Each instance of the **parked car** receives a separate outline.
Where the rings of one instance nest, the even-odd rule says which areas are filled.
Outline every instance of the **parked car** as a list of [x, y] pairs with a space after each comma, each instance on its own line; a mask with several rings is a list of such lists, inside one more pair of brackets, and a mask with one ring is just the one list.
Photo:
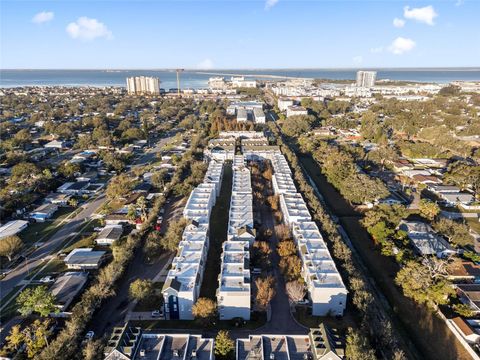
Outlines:
[[39, 281], [39, 282], [44, 283], [49, 283], [54, 281], [54, 278], [51, 276], [44, 276], [46, 277], [42, 277]]
[[162, 318], [164, 316], [163, 311], [163, 309], [159, 310], [156, 310], [152, 311], [151, 316], [157, 318]]
[[253, 268], [252, 272], [250, 272], [254, 275], [260, 275], [262, 272], [263, 271], [259, 268]]

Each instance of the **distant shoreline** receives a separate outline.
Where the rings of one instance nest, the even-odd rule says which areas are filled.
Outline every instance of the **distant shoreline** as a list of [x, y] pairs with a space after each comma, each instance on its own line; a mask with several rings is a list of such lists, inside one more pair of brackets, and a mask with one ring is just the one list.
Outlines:
[[[177, 87], [176, 80], [176, 73], [174, 69], [152, 70], [100, 69], [102, 70], [86, 69], [67, 70], [57, 69], [43, 70], [37, 69], [0, 69], [0, 88], [9, 88], [31, 86], [55, 86], [78, 87], [83, 86], [106, 87], [126, 87], [126, 77], [143, 75], [159, 77], [161, 81], [161, 87], [167, 89]], [[259, 80], [285, 80], [292, 79], [305, 80], [320, 79], [334, 82], [343, 81], [355, 81], [357, 69], [348, 69], [220, 69], [204, 70], [198, 69], [186, 70], [180, 74], [181, 89], [192, 89], [207, 88], [209, 76], [242, 76]], [[376, 68], [378, 80], [402, 81], [407, 82], [448, 84], [453, 81], [480, 81], [480, 67], [473, 68], [404, 68], [384, 69]]]

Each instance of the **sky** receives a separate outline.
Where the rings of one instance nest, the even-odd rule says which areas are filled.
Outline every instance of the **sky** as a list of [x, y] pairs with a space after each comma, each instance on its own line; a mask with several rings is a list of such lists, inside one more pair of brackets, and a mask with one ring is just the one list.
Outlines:
[[156, 0], [50, 1], [0, 0], [0, 69], [159, 69], [168, 68], [204, 69], [305, 68], [412, 67], [480, 67], [480, 0], [383, 1], [301, 0], [230, 0], [216, 1]]

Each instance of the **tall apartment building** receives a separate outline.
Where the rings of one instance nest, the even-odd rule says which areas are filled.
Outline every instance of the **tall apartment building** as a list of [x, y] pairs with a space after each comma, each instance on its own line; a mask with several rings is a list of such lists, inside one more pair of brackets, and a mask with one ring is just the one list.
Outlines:
[[356, 82], [356, 86], [359, 87], [372, 88], [375, 84], [375, 83], [377, 72], [375, 71], [358, 71], [357, 73]]
[[127, 90], [128, 94], [143, 95], [156, 95], [160, 94], [160, 79], [155, 77], [138, 76], [136, 77], [128, 77], [126, 80], [127, 86]]

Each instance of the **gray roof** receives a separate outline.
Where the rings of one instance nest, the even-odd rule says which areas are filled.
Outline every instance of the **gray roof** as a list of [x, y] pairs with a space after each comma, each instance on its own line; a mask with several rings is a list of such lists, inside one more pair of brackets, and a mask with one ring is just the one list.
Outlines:
[[123, 232], [123, 230], [121, 226], [108, 226], [104, 228], [103, 228], [99, 234], [98, 233], [97, 239], [107, 239], [115, 241], [116, 240], [120, 239], [121, 236]]
[[434, 232], [432, 228], [426, 223], [418, 221], [406, 221], [402, 220], [399, 226], [399, 229], [407, 232], [409, 238], [418, 252], [422, 255], [435, 255], [447, 250], [453, 250], [449, 243]]
[[312, 350], [315, 352], [317, 359], [322, 359], [326, 354], [333, 353], [341, 358], [344, 356], [345, 347], [345, 343], [343, 338], [339, 335], [336, 329], [332, 329], [328, 327], [321, 323], [318, 329], [311, 329], [310, 334], [310, 338]]
[[55, 296], [56, 300], [56, 304], [61, 306], [66, 309], [73, 299], [81, 290], [85, 284], [88, 278], [88, 272], [68, 272], [57, 278], [55, 282], [50, 289], [51, 293]]
[[101, 261], [106, 252], [104, 251], [89, 251], [85, 249], [74, 249], [65, 259], [65, 263], [73, 265], [73, 264], [82, 265], [98, 265]]

